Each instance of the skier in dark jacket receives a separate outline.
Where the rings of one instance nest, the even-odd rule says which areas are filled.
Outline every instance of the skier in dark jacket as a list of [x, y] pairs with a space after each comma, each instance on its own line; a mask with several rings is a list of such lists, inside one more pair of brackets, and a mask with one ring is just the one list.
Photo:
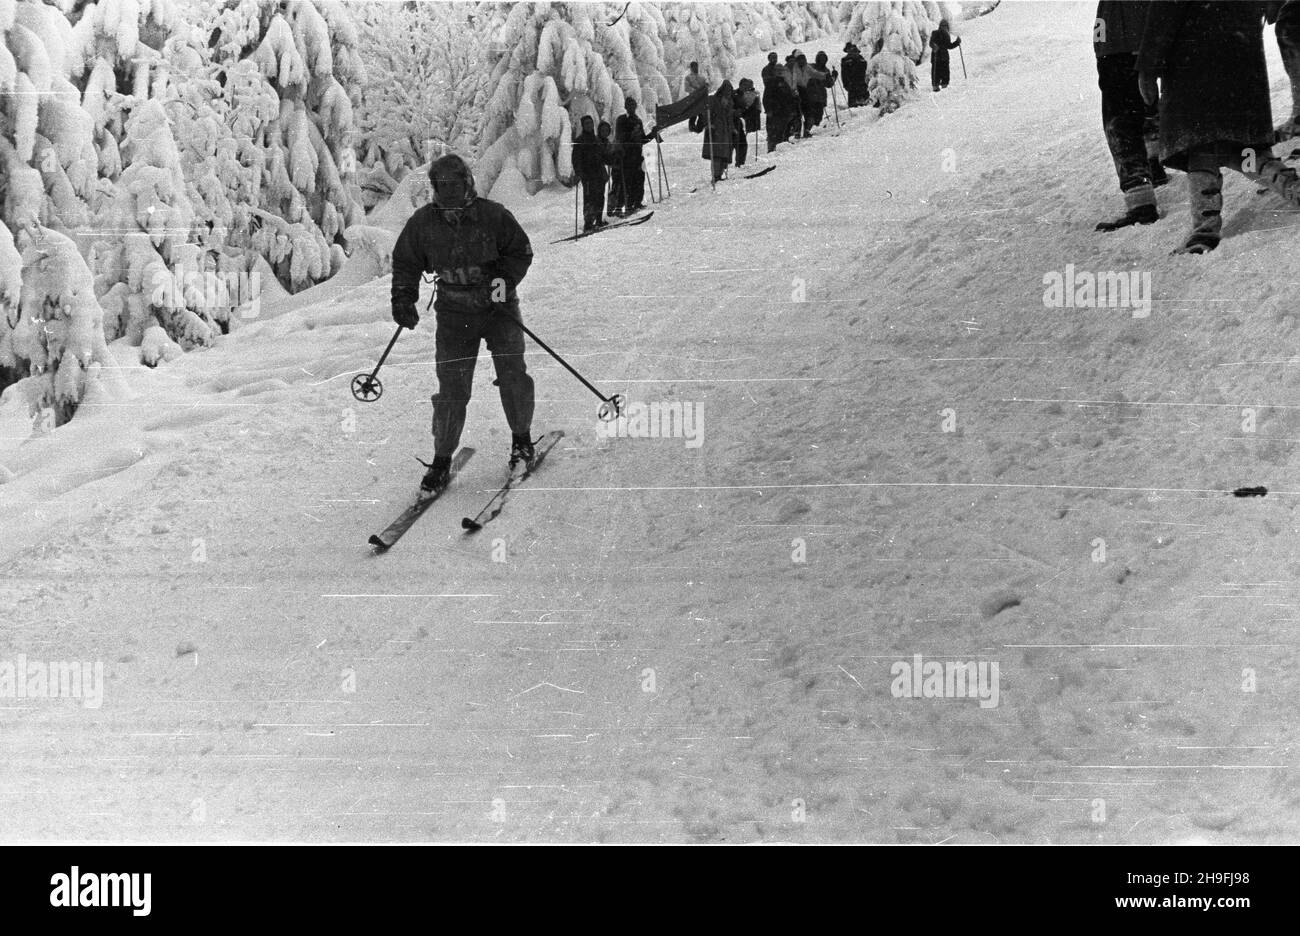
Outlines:
[[511, 467], [521, 461], [531, 465], [534, 457], [531, 429], [534, 407], [534, 383], [525, 366], [523, 332], [505, 318], [522, 321], [516, 289], [529, 269], [533, 255], [529, 239], [510, 211], [500, 204], [477, 195], [471, 170], [461, 158], [453, 154], [434, 160], [429, 170], [434, 200], [415, 211], [402, 230], [393, 251], [391, 297], [393, 319], [402, 327], [414, 329], [420, 318], [417, 308], [421, 275], [427, 271], [436, 274], [434, 310], [436, 314], [435, 356], [438, 391], [433, 397], [434, 458], [421, 483], [421, 498], [436, 496], [448, 483], [451, 457], [459, 445], [481, 340], [485, 341], [493, 359], [503, 408], [512, 434]]
[[828, 55], [823, 51], [818, 51], [814, 65], [809, 67], [809, 75], [806, 87], [806, 96], [807, 106], [805, 113], [804, 135], [808, 137], [810, 128], [821, 125], [826, 107], [828, 90], [833, 87], [839, 76], [838, 70], [828, 70]]
[[735, 152], [735, 164], [738, 168], [745, 165], [748, 151], [748, 134], [757, 132], [760, 127], [761, 114], [759, 98], [751, 79], [742, 77], [733, 98], [733, 104], [737, 122], [737, 130], [733, 145]]
[[1167, 165], [1187, 172], [1193, 223], [1192, 233], [1176, 253], [1202, 254], [1217, 247], [1222, 233], [1222, 167], [1232, 168], [1269, 187], [1293, 205], [1300, 206], [1300, 177], [1272, 154], [1273, 127], [1263, 41], [1263, 19], [1267, 5], [1251, 0], [1218, 0], [1214, 2], [1151, 3], [1138, 60], [1140, 89], [1149, 105], [1159, 99], [1162, 161]]
[[605, 146], [598, 138], [594, 129], [594, 118], [588, 115], [581, 118], [581, 133], [574, 140], [572, 150], [572, 162], [575, 176], [582, 186], [584, 226], [584, 232], [606, 224], [603, 219], [605, 185], [608, 180]]
[[945, 19], [941, 19], [938, 28], [932, 32], [929, 41], [929, 47], [932, 53], [932, 81], [933, 91], [937, 92], [949, 85], [950, 79], [950, 58], [949, 53], [951, 49], [960, 46], [961, 40], [951, 36], [949, 22]]
[[724, 80], [717, 91], [709, 99], [704, 129], [702, 158], [711, 161], [712, 179], [715, 183], [721, 179], [727, 167], [731, 163], [735, 132], [734, 92], [730, 81]]
[[614, 140], [621, 153], [621, 189], [615, 196], [617, 210], [611, 209], [610, 214], [627, 214], [643, 208], [645, 177], [642, 149], [648, 138], [641, 120], [637, 115], [637, 102], [629, 96], [625, 101], [626, 113], [616, 119], [614, 131]]
[[1159, 157], [1158, 109], [1145, 103], [1138, 85], [1137, 60], [1149, 5], [1148, 0], [1100, 0], [1093, 29], [1094, 50], [1096, 54], [1104, 132], [1114, 162], [1125, 203], [1125, 213], [1114, 220], [1103, 221], [1095, 227], [1100, 231], [1111, 231], [1137, 224], [1150, 224], [1158, 219], [1154, 188], [1168, 181]]
[[861, 106], [868, 103], [867, 63], [858, 47], [851, 42], [844, 47], [845, 56], [841, 61], [840, 71], [848, 99], [848, 108]]
[[788, 140], [791, 127], [798, 118], [797, 105], [793, 89], [788, 80], [788, 73], [783, 66], [777, 65], [764, 95], [767, 125], [767, 152], [773, 152], [779, 144]]
[[761, 70], [760, 74], [763, 85], [763, 97], [762, 101], [764, 111], [769, 110], [768, 103], [768, 93], [774, 73], [779, 64], [778, 54], [775, 52], [770, 52], [767, 57], [767, 63]]

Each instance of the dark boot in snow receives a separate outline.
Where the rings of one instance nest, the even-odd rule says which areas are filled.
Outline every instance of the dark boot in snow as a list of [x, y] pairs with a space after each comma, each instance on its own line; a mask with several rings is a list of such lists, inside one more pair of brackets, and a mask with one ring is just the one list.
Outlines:
[[1169, 178], [1163, 165], [1158, 158], [1151, 158], [1149, 161], [1150, 177], [1151, 185], [1155, 187], [1163, 186], [1169, 182]]
[[1177, 254], [1203, 254], [1214, 250], [1219, 244], [1222, 228], [1222, 176], [1219, 170], [1194, 169], [1187, 173], [1192, 218], [1194, 226], [1191, 234], [1186, 242], [1173, 253]]
[[1131, 208], [1124, 214], [1115, 219], [1098, 223], [1096, 227], [1096, 231], [1111, 232], [1128, 226], [1153, 224], [1159, 217], [1155, 204], [1144, 204]]
[[440, 495], [449, 483], [450, 477], [451, 456], [435, 456], [433, 461], [427, 464], [427, 470], [420, 484], [419, 499], [424, 500]]
[[509, 464], [510, 469], [513, 470], [522, 462], [527, 469], [532, 469], [535, 458], [534, 444], [527, 435], [513, 435], [512, 440], [512, 446]]

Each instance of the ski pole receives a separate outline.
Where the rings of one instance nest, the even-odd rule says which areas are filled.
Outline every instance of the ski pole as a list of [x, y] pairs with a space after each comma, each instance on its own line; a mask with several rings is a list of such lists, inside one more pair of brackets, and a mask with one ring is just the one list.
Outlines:
[[612, 421], [622, 414], [624, 400], [622, 394], [616, 394], [606, 397], [593, 385], [521, 321], [509, 315], [503, 316], [518, 327], [536, 343], [556, 360], [602, 401], [598, 416], [602, 421]]
[[961, 46], [958, 44], [959, 55], [963, 70], [963, 76], [964, 80], [968, 80], [968, 77], [964, 60], [964, 53]]
[[388, 356], [405, 326], [399, 325], [374, 369], [370, 374], [357, 374], [351, 382], [351, 392], [358, 401], [365, 402], [374, 402], [383, 394], [382, 384], [377, 377], [378, 372]]
[[708, 127], [706, 141], [707, 139], [707, 150], [709, 154], [711, 185], [712, 190], [716, 192], [716, 173], [714, 169], [714, 160], [716, 149], [716, 144], [712, 129], [711, 118], [711, 113], [712, 109], [710, 105], [706, 112]]
[[833, 83], [830, 88], [830, 92], [835, 114], [837, 129], [842, 129], [838, 112], [838, 103], [837, 96]]
[[662, 172], [663, 184], [667, 189], [668, 193], [668, 197], [671, 197], [671, 190], [668, 178], [668, 174], [662, 159], [662, 151], [659, 140], [657, 138], [656, 143], [659, 164]]

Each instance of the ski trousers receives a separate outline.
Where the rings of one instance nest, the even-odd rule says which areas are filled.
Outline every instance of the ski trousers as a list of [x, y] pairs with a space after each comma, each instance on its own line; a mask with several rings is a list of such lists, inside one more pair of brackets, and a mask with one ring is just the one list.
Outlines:
[[495, 309], [483, 312], [437, 312], [435, 352], [438, 391], [433, 397], [432, 431], [435, 443], [435, 455], [451, 456], [458, 447], [465, 422], [467, 406], [472, 394], [473, 377], [481, 342], [485, 342], [493, 360], [501, 402], [512, 434], [521, 436], [530, 434], [534, 408], [534, 381], [526, 371], [524, 334], [521, 329], [505, 320], [506, 316], [522, 321], [517, 301], [495, 305]]
[[1136, 56], [1132, 54], [1117, 54], [1099, 57], [1097, 61], [1099, 86], [1101, 91], [1103, 127], [1122, 191], [1130, 208], [1143, 204], [1155, 204], [1155, 197], [1151, 182], [1151, 159], [1158, 157], [1158, 107], [1148, 107], [1141, 97], [1136, 68]]

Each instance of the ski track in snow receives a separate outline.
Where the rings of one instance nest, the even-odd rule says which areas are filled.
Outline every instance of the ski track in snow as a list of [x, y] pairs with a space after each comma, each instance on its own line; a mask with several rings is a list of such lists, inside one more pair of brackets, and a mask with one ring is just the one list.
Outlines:
[[[1293, 492], [1300, 404], [1287, 389], [1296, 329], [1292, 246], [1300, 219], [1237, 178], [1225, 185], [1226, 241], [1208, 258], [1170, 258], [1188, 226], [1183, 175], [1160, 191], [1161, 222], [1102, 237], [1091, 226], [1122, 207], [1102, 138], [1089, 33], [1093, 4], [1009, 4], [963, 29], [969, 78], [882, 119], [841, 112], [845, 129], [779, 150], [776, 173], [709, 189], [699, 138], [675, 127], [663, 145], [673, 194], [645, 226], [551, 246], [572, 222], [571, 195], [510, 200], [538, 253], [521, 293], [526, 321], [607, 393], [703, 405], [705, 441], [597, 438], [594, 398], [533, 345], [527, 355], [538, 385], [537, 431], [562, 428], [568, 436], [489, 528], [471, 539], [458, 529], [504, 478], [509, 437], [483, 356], [463, 442], [480, 452], [440, 502], [382, 558], [364, 544], [407, 503], [429, 451], [433, 316], [395, 346], [377, 404], [353, 402], [347, 383], [374, 363], [391, 334], [387, 277], [365, 284], [324, 284], [280, 313], [154, 372], [126, 369], [133, 396], [88, 407], [68, 426], [19, 446], [31, 427], [13, 405], [0, 413], [6, 654], [105, 662], [104, 705], [1, 698], [4, 839], [265, 840], [1076, 842], [1295, 841], [1294, 494], [1240, 499], [1213, 492], [1258, 484]], [[890, 665], [914, 656], [1000, 663], [1000, 704], [892, 698]], [[1076, 269], [1150, 271], [1156, 303], [1145, 320], [1120, 309], [1044, 309], [1043, 274]], [[1276, 113], [1288, 95], [1269, 32]]]

